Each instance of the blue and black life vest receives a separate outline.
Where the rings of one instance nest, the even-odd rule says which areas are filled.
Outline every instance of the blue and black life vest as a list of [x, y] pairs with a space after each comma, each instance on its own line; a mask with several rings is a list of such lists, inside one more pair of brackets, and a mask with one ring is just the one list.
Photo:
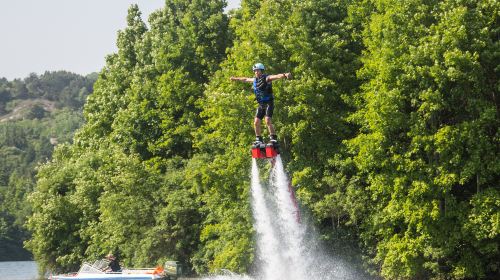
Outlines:
[[263, 103], [272, 101], [274, 99], [272, 91], [272, 83], [267, 81], [266, 79], [268, 75], [260, 75], [262, 76], [258, 78], [254, 78], [253, 87], [257, 102], [259, 103]]

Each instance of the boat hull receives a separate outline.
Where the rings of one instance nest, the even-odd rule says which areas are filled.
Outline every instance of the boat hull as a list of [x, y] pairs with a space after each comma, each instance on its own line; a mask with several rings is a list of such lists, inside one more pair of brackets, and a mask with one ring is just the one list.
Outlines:
[[164, 276], [148, 274], [123, 274], [100, 274], [70, 275], [57, 275], [50, 278], [52, 280], [146, 280], [165, 279]]

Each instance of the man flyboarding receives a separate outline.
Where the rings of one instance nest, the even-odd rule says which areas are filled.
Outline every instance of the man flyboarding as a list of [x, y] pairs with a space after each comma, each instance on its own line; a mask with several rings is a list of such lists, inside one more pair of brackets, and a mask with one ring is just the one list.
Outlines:
[[270, 140], [273, 144], [277, 143], [277, 136], [271, 119], [273, 114], [274, 106], [274, 97], [272, 91], [272, 81], [284, 78], [288, 79], [291, 78], [291, 73], [286, 73], [271, 75], [264, 74], [265, 66], [261, 63], [256, 63], [252, 68], [255, 77], [251, 78], [243, 77], [231, 77], [230, 81], [237, 81], [249, 83], [253, 83], [253, 89], [258, 105], [254, 121], [254, 126], [256, 137], [256, 144], [264, 143], [261, 133], [261, 126], [262, 118], [265, 117], [265, 121], [270, 135]]

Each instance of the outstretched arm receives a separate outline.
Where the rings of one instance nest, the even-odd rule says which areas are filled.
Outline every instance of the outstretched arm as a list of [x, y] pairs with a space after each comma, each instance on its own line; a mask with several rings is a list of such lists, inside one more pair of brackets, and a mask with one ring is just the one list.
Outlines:
[[290, 79], [292, 77], [291, 73], [283, 73], [279, 74], [271, 75], [267, 76], [267, 81], [271, 81], [280, 79], [284, 78], [286, 79]]
[[253, 82], [253, 78], [239, 77], [231, 77], [230, 80], [233, 81], [237, 81], [251, 83]]

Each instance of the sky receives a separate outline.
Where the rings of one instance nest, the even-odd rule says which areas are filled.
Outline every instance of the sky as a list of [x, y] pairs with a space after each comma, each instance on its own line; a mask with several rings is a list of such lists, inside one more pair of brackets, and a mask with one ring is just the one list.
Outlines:
[[[84, 75], [94, 72], [98, 72], [104, 65], [106, 55], [117, 51], [116, 45], [117, 31], [125, 27], [127, 11], [130, 5], [136, 3], [142, 13], [142, 19], [147, 23], [148, 15], [163, 6], [165, 0], [19, 0], [0, 0], [0, 10], [2, 14], [0, 18], [0, 76], [12, 80], [16, 78], [25, 78], [31, 73], [42, 74], [46, 71], [64, 70]], [[241, 0], [228, 0], [228, 9], [237, 8]]]

